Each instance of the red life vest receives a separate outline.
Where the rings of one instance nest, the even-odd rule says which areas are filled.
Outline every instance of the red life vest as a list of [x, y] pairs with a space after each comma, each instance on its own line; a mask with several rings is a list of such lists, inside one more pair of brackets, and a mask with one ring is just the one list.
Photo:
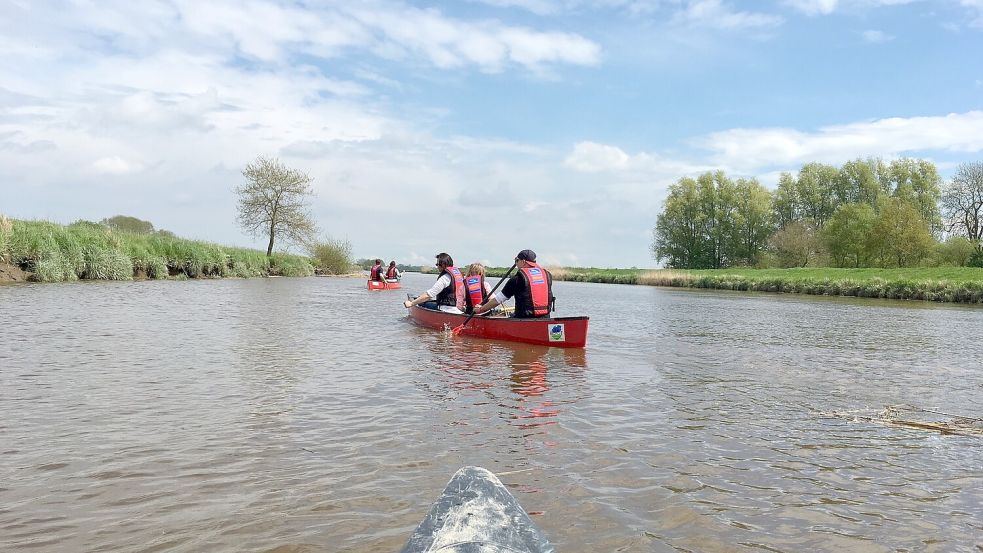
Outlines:
[[465, 307], [465, 289], [463, 276], [458, 268], [450, 266], [445, 268], [441, 275], [445, 273], [449, 274], [451, 278], [451, 285], [441, 291], [436, 299], [438, 305], [443, 305], [454, 306], [463, 311]]
[[396, 273], [397, 269], [396, 266], [393, 266], [388, 268], [386, 275], [386, 279], [396, 278]]
[[528, 295], [532, 304], [532, 315], [535, 317], [547, 316], [549, 313], [549, 305], [550, 287], [545, 270], [536, 264], [526, 261], [528, 267], [520, 269], [525, 277], [525, 283], [527, 287]]
[[484, 277], [480, 275], [466, 277], [465, 284], [467, 292], [466, 299], [466, 304], [470, 312], [475, 307], [483, 304], [487, 297], [484, 285]]
[[380, 273], [382, 268], [381, 265], [374, 265], [370, 271], [370, 280], [376, 281], [377, 280], [383, 280]]

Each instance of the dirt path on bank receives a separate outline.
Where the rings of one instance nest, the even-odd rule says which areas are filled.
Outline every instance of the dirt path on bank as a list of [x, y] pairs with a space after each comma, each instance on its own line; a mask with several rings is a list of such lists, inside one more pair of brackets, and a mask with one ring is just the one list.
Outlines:
[[27, 281], [30, 274], [20, 269], [19, 267], [5, 263], [0, 263], [0, 282], [12, 282]]

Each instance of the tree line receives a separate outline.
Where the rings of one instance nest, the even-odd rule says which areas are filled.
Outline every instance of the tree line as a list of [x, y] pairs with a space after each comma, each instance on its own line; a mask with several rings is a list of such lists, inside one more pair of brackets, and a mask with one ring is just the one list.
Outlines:
[[983, 266], [983, 162], [963, 164], [949, 182], [944, 182], [931, 161], [903, 158], [889, 162], [870, 158], [851, 160], [840, 167], [819, 163], [807, 163], [795, 174], [783, 172], [774, 192], [754, 178], [731, 178], [721, 171], [704, 173], [695, 178], [684, 177], [671, 186], [653, 230], [652, 255], [672, 268], [715, 269], [738, 266], [761, 267], [835, 266], [840, 267], [904, 267], [922, 265]]

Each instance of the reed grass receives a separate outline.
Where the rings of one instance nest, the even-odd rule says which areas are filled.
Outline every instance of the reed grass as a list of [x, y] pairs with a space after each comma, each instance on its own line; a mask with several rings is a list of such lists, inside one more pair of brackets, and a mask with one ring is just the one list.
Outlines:
[[983, 269], [963, 267], [926, 267], [891, 269], [868, 268], [860, 269], [822, 268], [794, 269], [740, 269], [683, 271], [675, 270], [663, 270], [645, 271], [639, 281], [643, 284], [662, 286], [822, 295], [964, 303], [983, 303]]
[[311, 261], [302, 255], [276, 254], [269, 258], [262, 251], [228, 247], [201, 241], [187, 240], [164, 234], [138, 234], [110, 229], [98, 224], [83, 222], [68, 225], [61, 225], [44, 221], [27, 221], [4, 218], [0, 218], [0, 261], [18, 266], [32, 274], [32, 280], [44, 282], [70, 281], [79, 279], [126, 280], [137, 278], [161, 279], [170, 277], [199, 278], [217, 277], [296, 276], [311, 276], [314, 270]]

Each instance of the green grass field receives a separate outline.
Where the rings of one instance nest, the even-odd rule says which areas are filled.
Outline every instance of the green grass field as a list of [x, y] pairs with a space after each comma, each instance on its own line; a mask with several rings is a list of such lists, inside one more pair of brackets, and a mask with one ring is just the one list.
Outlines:
[[[857, 269], [833, 268], [678, 270], [567, 268], [550, 268], [555, 280], [715, 289], [865, 297], [967, 303], [983, 303], [983, 269], [963, 267], [921, 267], [917, 268], [867, 268]], [[487, 271], [490, 277], [501, 277], [508, 268], [492, 268]]]
[[27, 221], [2, 218], [0, 222], [0, 262], [16, 266], [30, 273], [32, 280], [44, 282], [72, 281], [82, 279], [109, 280], [181, 278], [278, 276], [310, 276], [314, 270], [309, 258], [297, 255], [277, 254], [269, 258], [262, 251], [231, 247], [159, 234], [137, 234], [112, 230], [98, 224], [82, 222], [69, 225], [63, 225], [42, 221]]

